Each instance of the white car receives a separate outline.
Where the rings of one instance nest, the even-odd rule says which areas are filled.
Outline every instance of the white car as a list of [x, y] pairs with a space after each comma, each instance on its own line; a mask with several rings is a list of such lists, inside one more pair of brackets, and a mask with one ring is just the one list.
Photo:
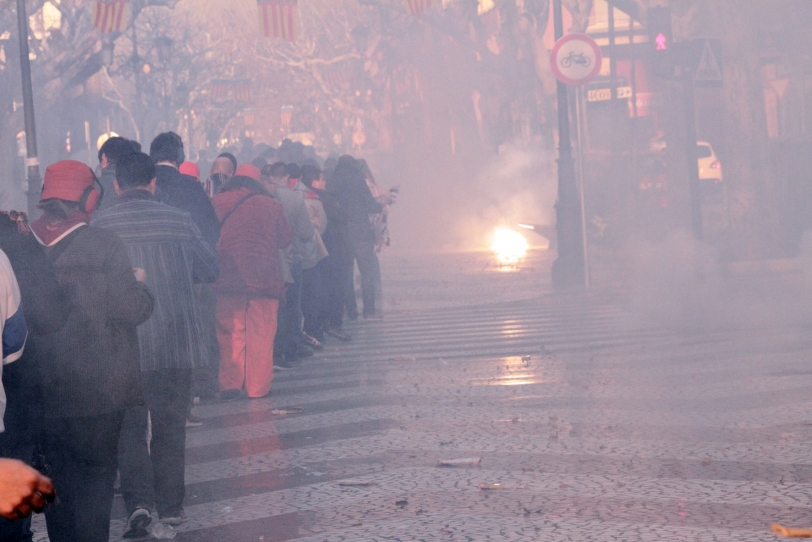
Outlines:
[[703, 141], [697, 141], [697, 150], [699, 174], [700, 181], [710, 181], [715, 184], [719, 184], [723, 183], [723, 178], [722, 167], [710, 143]]

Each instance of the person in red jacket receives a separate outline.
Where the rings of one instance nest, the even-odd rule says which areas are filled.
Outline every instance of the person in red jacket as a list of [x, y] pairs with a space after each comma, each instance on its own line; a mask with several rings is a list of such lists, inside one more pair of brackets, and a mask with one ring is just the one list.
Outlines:
[[220, 279], [213, 285], [218, 297], [217, 305], [218, 337], [221, 353], [219, 377], [222, 399], [233, 399], [241, 397], [244, 391], [249, 398], [260, 398], [269, 394], [273, 377], [273, 351], [279, 301], [284, 297], [285, 289], [279, 250], [287, 248], [293, 240], [293, 233], [284, 216], [282, 207], [260, 183], [261, 171], [253, 165], [245, 164], [236, 169], [235, 176], [227, 181], [212, 201], [221, 224], [221, 236], [216, 248], [221, 267]]

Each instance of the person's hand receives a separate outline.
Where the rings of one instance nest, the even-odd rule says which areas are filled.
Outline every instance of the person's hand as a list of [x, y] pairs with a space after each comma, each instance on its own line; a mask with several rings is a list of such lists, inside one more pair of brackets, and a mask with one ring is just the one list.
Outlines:
[[138, 282], [146, 282], [147, 275], [144, 269], [140, 268], [133, 268], [133, 270], [135, 277]]
[[13, 521], [27, 517], [33, 512], [41, 512], [47, 503], [55, 500], [55, 491], [51, 480], [19, 460], [0, 458], [0, 516]]

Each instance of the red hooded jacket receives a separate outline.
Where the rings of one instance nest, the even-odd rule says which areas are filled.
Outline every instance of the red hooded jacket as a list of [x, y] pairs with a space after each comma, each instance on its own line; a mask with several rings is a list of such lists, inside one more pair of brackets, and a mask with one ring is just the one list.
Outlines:
[[[225, 294], [282, 299], [285, 293], [285, 288], [280, 259], [280, 250], [288, 247], [293, 239], [293, 233], [285, 218], [281, 205], [269, 196], [246, 186], [239, 186], [238, 179], [246, 182], [246, 178], [234, 178], [212, 200], [218, 218], [222, 223], [220, 238], [216, 248], [221, 267], [220, 278], [214, 285], [215, 291]], [[243, 202], [222, 222], [226, 216], [241, 200], [253, 192], [253, 196]]]

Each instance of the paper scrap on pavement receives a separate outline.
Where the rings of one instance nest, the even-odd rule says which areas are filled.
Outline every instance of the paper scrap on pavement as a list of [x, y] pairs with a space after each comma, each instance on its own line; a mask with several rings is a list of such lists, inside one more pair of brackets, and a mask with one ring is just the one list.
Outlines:
[[285, 407], [283, 408], [275, 409], [271, 411], [271, 415], [285, 415], [299, 413], [303, 412], [303, 407]]
[[771, 527], [773, 533], [779, 536], [794, 538], [812, 538], [812, 528], [789, 528], [776, 524], [772, 524]]

